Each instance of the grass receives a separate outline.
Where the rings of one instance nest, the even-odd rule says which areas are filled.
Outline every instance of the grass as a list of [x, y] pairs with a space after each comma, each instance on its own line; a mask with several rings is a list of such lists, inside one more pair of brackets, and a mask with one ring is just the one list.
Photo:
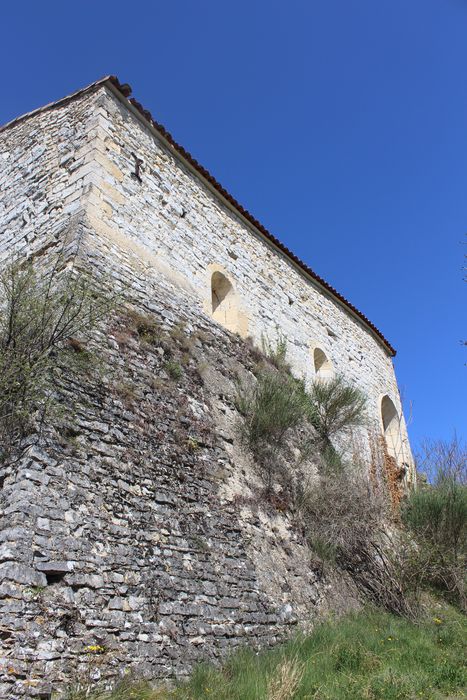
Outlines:
[[179, 363], [172, 360], [168, 360], [164, 365], [164, 369], [172, 380], [176, 381], [180, 380], [183, 375], [183, 369]]
[[312, 700], [458, 700], [465, 697], [467, 678], [464, 664], [467, 626], [463, 615], [450, 606], [438, 606], [433, 613], [417, 624], [390, 614], [370, 609], [319, 625], [310, 635], [296, 639], [276, 649], [259, 654], [246, 650], [235, 653], [220, 670], [207, 665], [197, 667], [189, 682], [169, 691], [161, 689], [153, 690], [146, 684], [126, 681], [112, 692], [83, 695], [69, 693], [65, 700], [79, 700], [82, 696], [92, 700], [119, 700], [125, 698], [136, 700]]

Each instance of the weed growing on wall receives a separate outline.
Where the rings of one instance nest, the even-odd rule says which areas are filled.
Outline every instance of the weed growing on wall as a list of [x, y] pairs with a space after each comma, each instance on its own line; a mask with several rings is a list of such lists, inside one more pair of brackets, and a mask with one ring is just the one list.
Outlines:
[[180, 364], [173, 360], [169, 360], [164, 364], [164, 368], [167, 373], [172, 380], [176, 381], [180, 380], [183, 375], [183, 370]]
[[318, 379], [314, 381], [309, 392], [310, 410], [312, 421], [323, 443], [323, 448], [330, 446], [332, 437], [346, 433], [351, 429], [364, 424], [366, 419], [366, 398], [358, 388], [349, 384], [340, 374], [324, 381]]
[[261, 336], [261, 344], [264, 357], [275, 367], [280, 370], [290, 370], [286, 359], [288, 342], [286, 338], [278, 328], [277, 331], [277, 339], [276, 343], [271, 342], [267, 335], [263, 333]]
[[152, 316], [146, 315], [139, 312], [132, 308], [126, 308], [126, 317], [137, 334], [139, 339], [151, 346], [155, 346], [160, 345], [163, 334], [161, 327], [154, 319]]
[[242, 437], [252, 452], [261, 473], [267, 492], [271, 493], [275, 483], [286, 468], [284, 461], [288, 449], [287, 436], [306, 421], [309, 405], [303, 382], [297, 381], [287, 373], [274, 370], [267, 367], [258, 372], [257, 380], [253, 388], [249, 390], [238, 388], [237, 406], [243, 417], [242, 430]]
[[113, 308], [114, 300], [100, 292], [88, 274], [70, 269], [65, 263], [64, 254], [60, 254], [48, 259], [48, 267], [37, 268], [32, 261], [17, 261], [3, 269], [0, 275], [0, 437], [2, 456], [6, 457], [12, 449], [35, 425], [36, 431], [59, 407], [57, 400], [57, 388], [60, 382], [75, 378], [89, 369], [91, 354], [87, 348], [89, 340], [103, 318]]

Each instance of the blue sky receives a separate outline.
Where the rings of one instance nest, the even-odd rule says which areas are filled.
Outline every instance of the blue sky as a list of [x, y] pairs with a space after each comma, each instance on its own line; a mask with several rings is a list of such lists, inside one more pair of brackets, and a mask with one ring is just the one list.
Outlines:
[[25, 0], [2, 7], [0, 123], [73, 91], [110, 72], [132, 85], [134, 96], [270, 230], [365, 313], [399, 350], [395, 362], [413, 444], [424, 436], [448, 438], [455, 428], [461, 437], [467, 438], [467, 351], [459, 341], [467, 338], [466, 285], [462, 280], [467, 226], [467, 0], [273, 0], [224, 2], [211, 0], [62, 2]]

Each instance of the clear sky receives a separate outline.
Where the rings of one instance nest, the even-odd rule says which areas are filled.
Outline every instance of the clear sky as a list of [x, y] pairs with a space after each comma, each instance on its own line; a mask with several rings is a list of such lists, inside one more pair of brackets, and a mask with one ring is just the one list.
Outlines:
[[395, 364], [414, 444], [423, 436], [449, 438], [454, 428], [461, 437], [467, 438], [467, 350], [460, 341], [467, 338], [466, 283], [462, 281], [467, 227], [467, 0], [251, 0], [89, 1], [23, 0], [2, 5], [0, 56], [2, 71], [0, 123], [54, 100], [110, 73], [131, 84], [134, 96], [273, 233], [368, 316], [398, 350]]

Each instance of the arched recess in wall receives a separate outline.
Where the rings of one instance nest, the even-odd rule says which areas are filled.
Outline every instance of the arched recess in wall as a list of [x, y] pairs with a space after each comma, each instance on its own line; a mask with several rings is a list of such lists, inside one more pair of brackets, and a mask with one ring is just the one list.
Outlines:
[[239, 313], [237, 297], [233, 284], [223, 272], [216, 271], [211, 274], [211, 314], [214, 319], [229, 330], [233, 332], [239, 332]]
[[389, 454], [397, 460], [401, 457], [401, 452], [402, 446], [401, 441], [400, 418], [396, 408], [393, 402], [387, 394], [382, 398], [381, 405], [381, 417], [384, 436]]
[[331, 362], [323, 350], [319, 347], [315, 347], [313, 351], [313, 363], [316, 376], [322, 379], [328, 379], [332, 377], [334, 373], [334, 370]]

